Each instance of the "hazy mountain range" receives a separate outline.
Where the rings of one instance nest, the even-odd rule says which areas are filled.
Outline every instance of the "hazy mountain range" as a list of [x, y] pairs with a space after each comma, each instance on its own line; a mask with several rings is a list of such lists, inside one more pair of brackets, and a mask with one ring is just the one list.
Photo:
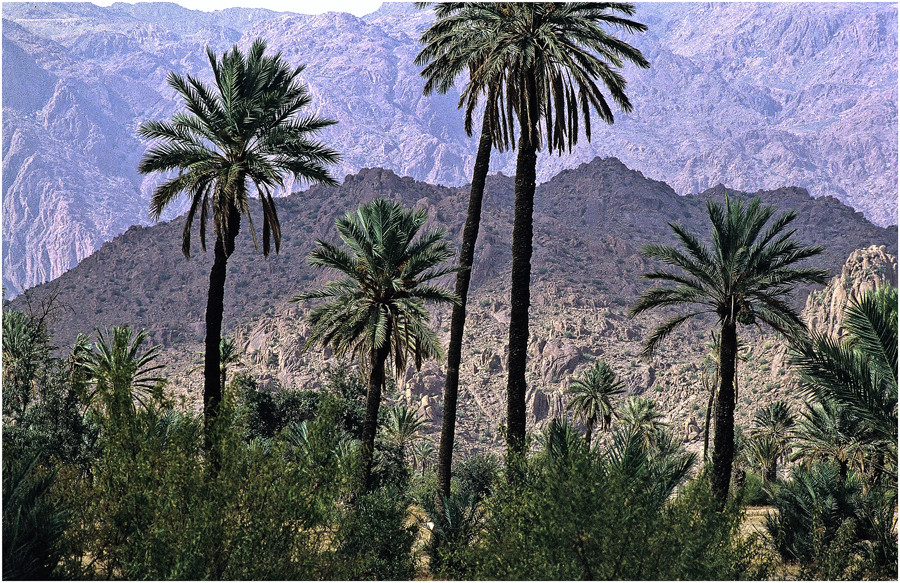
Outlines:
[[[417, 38], [431, 17], [407, 4], [389, 4], [362, 19], [342, 12], [308, 16], [254, 9], [231, 9], [209, 13], [187, 10], [173, 4], [115, 4], [107, 8], [77, 3], [3, 3], [3, 257], [3, 284], [9, 295], [62, 274], [132, 224], [149, 224], [146, 205], [155, 180], [138, 175], [135, 169], [145, 147], [134, 134], [141, 121], [169, 117], [179, 105], [164, 80], [169, 70], [209, 78], [205, 47], [218, 52], [261, 36], [294, 63], [304, 63], [316, 113], [340, 121], [322, 137], [344, 155], [334, 174], [340, 178], [363, 167], [380, 166], [420, 180], [453, 186], [467, 183], [476, 144], [463, 133], [455, 95], [422, 97], [422, 81], [413, 60], [419, 48]], [[635, 110], [607, 128], [596, 125], [592, 144], [581, 143], [571, 155], [539, 159], [540, 181], [599, 156], [615, 156], [648, 177], [667, 182], [679, 194], [698, 192], [721, 183], [744, 190], [802, 186], [814, 197], [832, 195], [880, 225], [897, 224], [897, 6], [888, 4], [638, 4], [637, 19], [648, 24], [649, 32], [629, 38], [653, 64], [649, 70], [625, 70]], [[491, 170], [514, 174], [514, 156], [495, 155]]]

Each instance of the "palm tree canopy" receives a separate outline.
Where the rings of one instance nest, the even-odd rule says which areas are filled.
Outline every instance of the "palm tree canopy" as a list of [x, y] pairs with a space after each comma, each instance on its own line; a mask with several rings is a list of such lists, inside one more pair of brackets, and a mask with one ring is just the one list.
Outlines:
[[852, 416], [854, 426], [869, 433], [868, 441], [874, 440], [884, 446], [895, 462], [897, 454], [897, 423], [898, 387], [897, 383], [898, 301], [897, 288], [884, 286], [851, 300], [846, 312], [845, 323], [848, 333], [844, 341], [814, 333], [809, 338], [796, 342], [793, 347], [792, 361], [800, 374], [803, 388], [823, 405], [839, 407]]
[[714, 314], [723, 323], [751, 325], [763, 322], [789, 338], [798, 338], [806, 328], [789, 301], [789, 295], [795, 285], [806, 283], [825, 283], [825, 270], [808, 267], [795, 267], [798, 263], [822, 253], [820, 246], [803, 246], [793, 238], [795, 230], [787, 230], [797, 212], [788, 212], [779, 216], [766, 227], [776, 212], [774, 207], [762, 204], [758, 197], [747, 203], [726, 196], [724, 205], [711, 200], [707, 202], [707, 209], [712, 228], [712, 248], [701, 242], [697, 236], [678, 225], [669, 223], [679, 240], [682, 250], [662, 245], [647, 245], [641, 250], [644, 256], [662, 261], [677, 270], [662, 270], [644, 274], [644, 278], [672, 283], [677, 287], [655, 287], [642, 294], [638, 302], [630, 311], [631, 318], [652, 308], [685, 304], [695, 306], [695, 310], [674, 318], [655, 329], [644, 345], [643, 356], [649, 356], [668, 335], [689, 318], [703, 314]]
[[795, 424], [795, 419], [788, 406], [784, 401], [776, 401], [757, 411], [754, 417], [754, 423], [753, 434], [765, 436], [775, 440], [775, 442], [784, 445], [789, 440], [791, 432]]
[[600, 360], [572, 382], [566, 393], [574, 395], [567, 408], [572, 409], [576, 418], [591, 428], [599, 422], [603, 430], [608, 429], [615, 413], [611, 398], [624, 392], [624, 383], [618, 379], [610, 366], [604, 361]]
[[[141, 173], [164, 172], [177, 174], [157, 187], [151, 200], [150, 215], [157, 220], [165, 208], [183, 192], [191, 199], [183, 236], [182, 250], [186, 256], [190, 255], [191, 226], [199, 210], [201, 245], [206, 249], [206, 224], [211, 210], [216, 237], [225, 242], [235, 226], [228, 224], [233, 210], [248, 218], [255, 245], [257, 241], [249, 207], [249, 185], [253, 185], [263, 207], [263, 253], [268, 255], [271, 237], [278, 252], [282, 234], [272, 195], [273, 190], [284, 187], [286, 177], [328, 184], [336, 183], [324, 167], [340, 160], [335, 151], [312, 139], [316, 132], [337, 122], [312, 115], [298, 115], [311, 102], [307, 88], [298, 79], [304, 67], [291, 68], [278, 54], [265, 56], [265, 43], [257, 38], [245, 56], [236, 46], [218, 58], [211, 50], [207, 50], [216, 85], [211, 88], [194, 77], [169, 73], [168, 84], [184, 99], [186, 110], [165, 121], [150, 121], [141, 125], [138, 132], [141, 137], [155, 141], [138, 165]], [[227, 255], [234, 249], [226, 248]]]
[[[423, 48], [415, 60], [415, 65], [424, 67], [421, 73], [426, 80], [423, 90], [425, 95], [436, 92], [443, 94], [449, 91], [464, 71], [479, 67], [486, 57], [485, 52], [491, 44], [493, 20], [484, 18], [482, 3], [464, 3], [437, 3], [434, 9], [436, 20], [419, 38]], [[461, 108], [465, 104], [464, 129], [470, 137], [473, 133], [473, 117], [482, 94], [485, 94], [487, 113], [493, 113], [490, 131], [493, 145], [502, 151], [512, 147], [512, 136], [504, 131], [506, 125], [501, 120], [502, 95], [498, 91], [502, 83], [502, 77], [484, 82], [489, 84], [467, 92], [465, 97], [461, 97], [457, 106]], [[429, 3], [419, 2], [417, 6], [424, 9]]]
[[416, 410], [405, 405], [399, 405], [389, 408], [387, 417], [385, 421], [385, 431], [388, 437], [398, 445], [405, 448], [407, 444], [411, 443], [424, 438], [419, 432], [421, 428], [425, 425], [425, 420]]
[[457, 270], [455, 266], [441, 265], [453, 256], [443, 230], [431, 229], [416, 237], [427, 218], [426, 210], [406, 210], [398, 203], [378, 198], [336, 221], [337, 230], [347, 250], [320, 239], [308, 260], [311, 265], [333, 269], [345, 275], [342, 279], [330, 282], [322, 289], [298, 295], [292, 301], [322, 299], [327, 300], [313, 309], [308, 318], [311, 329], [306, 345], [331, 345], [336, 355], [355, 354], [365, 367], [372, 351], [389, 343], [395, 370], [398, 375], [405, 371], [410, 355], [418, 368], [424, 358], [441, 358], [442, 349], [435, 333], [428, 325], [429, 316], [425, 302], [456, 303], [459, 299], [450, 291], [428, 282]]
[[650, 436], [668, 425], [662, 421], [663, 417], [656, 409], [656, 403], [651, 399], [645, 397], [636, 396], [625, 399], [619, 418], [619, 422], [631, 430], [643, 432]]
[[160, 347], [154, 346], [146, 350], [141, 349], [149, 334], [144, 329], [134, 333], [131, 327], [113, 327], [105, 332], [97, 329], [98, 340], [94, 345], [80, 344], [75, 365], [92, 381], [93, 387], [85, 397], [86, 402], [92, 406], [97, 398], [108, 414], [116, 414], [124, 412], [126, 408], [133, 409], [135, 402], [141, 405], [144, 409], [151, 410], [154, 402], [162, 398], [162, 378], [156, 373], [164, 367], [156, 362]]
[[[425, 91], [447, 92], [460, 74], [468, 69], [469, 81], [460, 97], [460, 105], [466, 104], [468, 118], [479, 97], [491, 85], [502, 84], [496, 103], [488, 104], [503, 128], [502, 141], [509, 144], [514, 133], [516, 119], [545, 119], [543, 135], [530, 136], [534, 143], [546, 142], [549, 151], [569, 150], [578, 142], [579, 118], [583, 118], [586, 138], [591, 139], [589, 111], [593, 110], [602, 120], [611, 123], [615, 117], [600, 85], [623, 111], [628, 112], [633, 107], [625, 92], [626, 82], [619, 70], [626, 61], [645, 69], [649, 64], [638, 49], [606, 32], [607, 26], [631, 32], [644, 32], [647, 26], [627, 18], [636, 12], [631, 3], [440, 3], [435, 10], [438, 20], [421, 38], [425, 47], [417, 60], [417, 64], [427, 64], [422, 74], [429, 80]], [[524, 84], [533, 77], [537, 87], [536, 101], [522, 100]], [[523, 131], [530, 131], [530, 124], [523, 124]]]
[[795, 452], [791, 459], [804, 459], [808, 462], [819, 460], [836, 460], [842, 463], [853, 465], [858, 468], [862, 468], [866, 447], [864, 443], [866, 437], [848, 409], [827, 400], [823, 403], [807, 404], [805, 410], [801, 411], [799, 423], [794, 433], [795, 441]]

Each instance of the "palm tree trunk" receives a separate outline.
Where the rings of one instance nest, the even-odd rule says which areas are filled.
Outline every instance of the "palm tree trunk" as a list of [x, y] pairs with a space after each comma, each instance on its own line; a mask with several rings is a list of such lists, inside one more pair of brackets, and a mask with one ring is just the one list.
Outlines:
[[710, 430], [711, 413], [712, 413], [713, 406], [716, 393], [715, 389], [718, 382], [718, 378], [715, 378], [710, 388], [710, 394], [706, 411], [704, 431], [704, 442], [703, 459], [704, 463], [709, 461], [708, 451]]
[[727, 320], [722, 325], [720, 348], [720, 377], [721, 385], [717, 397], [715, 417], [715, 438], [713, 456], [712, 490], [720, 509], [724, 507], [728, 495], [734, 455], [734, 376], [737, 342], [735, 322]]
[[234, 243], [240, 228], [240, 214], [233, 206], [229, 209], [228, 232], [224, 241], [217, 236], [214, 248], [214, 263], [210, 273], [210, 280], [206, 313], [206, 326], [203, 407], [204, 413], [204, 448], [210, 455], [211, 468], [215, 471], [219, 466], [219, 461], [213, 446], [213, 435], [222, 397], [221, 366], [220, 347], [224, 306], [224, 291], [227, 269], [227, 260], [234, 248]]
[[528, 313], [530, 302], [530, 284], [533, 229], [533, 212], [536, 175], [538, 120], [535, 75], [526, 73], [525, 94], [518, 113], [521, 127], [517, 158], [515, 186], [514, 221], [512, 237], [512, 255], [508, 370], [507, 433], [508, 464], [513, 456], [524, 452], [526, 429], [526, 410], [525, 406], [526, 386], [525, 377], [529, 331], [528, 326]]
[[451, 318], [446, 378], [443, 399], [442, 423], [438, 457], [438, 489], [446, 497], [450, 496], [451, 475], [458, 395], [459, 372], [466, 313], [467, 296], [470, 283], [476, 241], [478, 236], [485, 181], [488, 173], [492, 146], [491, 132], [490, 105], [495, 98], [496, 89], [492, 86], [489, 91], [474, 168], [466, 220], [463, 231], [459, 262], [460, 270], [457, 274], [455, 292], [460, 299], [459, 305], [454, 305]]
[[[364, 494], [370, 487], [375, 437], [377, 429], [378, 415], [385, 378], [385, 364], [390, 351], [390, 344], [387, 340], [383, 346], [372, 350], [371, 360], [371, 371], [367, 389], [366, 410], [361, 439], [361, 459], [362, 465], [361, 490]], [[389, 326], [386, 336], [389, 340], [391, 333]]]
[[592, 431], [592, 424], [587, 424], [586, 427], [585, 439], [588, 447], [589, 449], [591, 445]]
[[[214, 249], [214, 263], [210, 273], [208, 299], [206, 314], [206, 328], [203, 401], [204, 419], [204, 444], [206, 451], [213, 455], [213, 431], [221, 400], [220, 354], [219, 350], [224, 307], [224, 289], [226, 277], [227, 259], [223, 242], [217, 237]], [[211, 459], [213, 467], [219, 465], [215, 459]]]
[[765, 472], [764, 479], [764, 484], [769, 484], [774, 483], [777, 477], [777, 461], [773, 460], [767, 465]]

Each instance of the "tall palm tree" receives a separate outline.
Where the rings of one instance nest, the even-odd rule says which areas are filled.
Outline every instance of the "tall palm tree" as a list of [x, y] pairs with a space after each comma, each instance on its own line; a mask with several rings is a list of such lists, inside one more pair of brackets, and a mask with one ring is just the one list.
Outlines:
[[625, 93], [626, 81], [619, 71], [625, 60], [643, 68], [650, 66], [639, 50], [609, 34], [604, 28], [613, 27], [629, 32], [643, 32], [647, 26], [626, 18], [634, 14], [634, 5], [626, 3], [500, 3], [485, 6], [485, 16], [493, 21], [478, 67], [470, 71], [470, 86], [486, 87], [495, 79], [502, 78], [506, 104], [508, 133], [513, 134], [514, 117], [518, 121], [519, 135], [516, 166], [514, 216], [512, 240], [511, 301], [509, 341], [507, 421], [508, 453], [516, 455], [524, 451], [526, 427], [525, 399], [526, 391], [525, 377], [527, 354], [534, 197], [536, 178], [537, 151], [544, 145], [549, 153], [570, 150], [578, 141], [579, 125], [583, 119], [585, 138], [591, 139], [590, 113], [592, 109], [604, 122], [612, 123], [615, 118], [606, 98], [595, 80], [599, 79], [617, 105], [626, 113], [633, 106]]
[[[714, 331], [710, 331], [710, 341], [703, 344], [709, 351], [705, 357], [702, 366], [704, 367], [702, 381], [704, 388], [709, 392], [709, 397], [705, 416], [704, 433], [704, 443], [703, 458], [704, 462], [708, 461], [708, 451], [711, 416], [719, 383], [719, 365], [718, 356], [720, 349], [720, 335]], [[734, 376], [734, 382], [735, 402], [737, 402], [738, 394], [738, 369], [737, 365], [739, 361], [744, 361], [748, 360], [749, 347], [743, 340], [738, 339]]]
[[334, 183], [325, 166], [339, 161], [337, 152], [312, 139], [317, 131], [336, 122], [313, 115], [299, 115], [311, 101], [307, 89], [298, 79], [304, 66], [293, 68], [284, 61], [279, 53], [273, 56], [264, 55], [266, 44], [258, 38], [245, 55], [236, 46], [219, 58], [208, 48], [207, 53], [216, 84], [213, 88], [192, 77], [169, 73], [168, 83], [183, 99], [187, 111], [177, 113], [169, 121], [149, 121], [140, 126], [139, 135], [154, 142], [140, 162], [139, 173], [178, 173], [165, 180], [154, 192], [150, 207], [151, 216], [158, 220], [164, 209], [183, 193], [191, 199], [182, 239], [182, 250], [186, 258], [190, 256], [192, 226], [198, 212], [201, 244], [205, 252], [207, 219], [211, 217], [215, 233], [214, 262], [211, 269], [206, 317], [204, 380], [204, 421], [206, 448], [211, 447], [211, 427], [221, 402], [220, 346], [227, 261], [233, 251], [243, 215], [248, 220], [255, 245], [257, 240], [249, 205], [251, 190], [255, 190], [262, 207], [262, 233], [263, 255], [268, 256], [271, 240], [279, 252], [281, 232], [272, 192], [283, 187], [287, 176], [313, 183]]
[[585, 425], [586, 430], [585, 441], [590, 445], [593, 426], [599, 423], [601, 432], [607, 430], [611, 427], [612, 418], [615, 413], [611, 398], [624, 392], [624, 383], [618, 379], [610, 366], [604, 360], [598, 360], [579, 377], [572, 382], [567, 392], [575, 397], [568, 403], [567, 408], [574, 411], [575, 418]]
[[806, 283], [824, 283], [826, 274], [823, 270], [807, 267], [797, 267], [797, 263], [822, 253], [822, 247], [801, 245], [793, 237], [794, 230], [786, 230], [796, 216], [796, 212], [783, 213], [765, 228], [776, 211], [756, 198], [748, 204], [726, 197], [723, 205], [711, 200], [706, 203], [712, 230], [712, 249], [682, 227], [669, 222], [683, 250], [661, 245], [647, 245], [641, 250], [644, 256], [661, 261], [677, 269], [652, 272], [643, 276], [648, 279], [672, 283], [677, 287], [656, 287], [644, 292], [630, 311], [631, 318], [648, 310], [669, 306], [693, 306], [693, 311], [674, 317], [656, 329], [644, 343], [643, 356], [648, 357], [672, 331], [692, 317], [713, 313], [720, 324], [719, 374], [720, 384], [716, 400], [712, 488], [722, 506], [727, 498], [734, 455], [734, 373], [738, 350], [737, 325], [764, 323], [789, 338], [799, 338], [805, 328], [797, 312], [789, 303], [789, 295], [795, 285]]
[[797, 367], [804, 387], [819, 403], [841, 409], [866, 445], [880, 452], [879, 458], [887, 458], [875, 461], [878, 473], [884, 472], [885, 466], [896, 467], [897, 462], [898, 344], [898, 290], [890, 286], [882, 286], [852, 299], [845, 313], [844, 325], [847, 331], [845, 339], [829, 338], [817, 333], [796, 343], [793, 348], [792, 363]]
[[[489, 170], [491, 151], [496, 146], [501, 152], [511, 146], [510, 136], [504, 133], [503, 114], [499, 102], [503, 70], [493, 79], [482, 78], [482, 86], [473, 85], [471, 79], [460, 100], [458, 107], [466, 105], [464, 125], [467, 135], [472, 136], [473, 115], [483, 92], [486, 96], [481, 131], [473, 171], [467, 214], [463, 230], [459, 258], [460, 269], [456, 277], [455, 292], [461, 301], [452, 310], [442, 413], [442, 425], [438, 456], [438, 489], [449, 498], [458, 395], [459, 372], [466, 313], [467, 298], [480, 222], [485, 182]], [[479, 3], [438, 3], [434, 9], [436, 20], [421, 36], [420, 42], [425, 46], [416, 58], [416, 64], [423, 67], [422, 74], [427, 80], [423, 91], [427, 95], [435, 91], [442, 94], [448, 92], [461, 74], [478, 68], [484, 61], [483, 51], [496, 23], [491, 17], [490, 6]], [[421, 8], [428, 3], [417, 3]]]
[[362, 434], [362, 489], [368, 490], [381, 395], [385, 380], [386, 360], [391, 356], [397, 377], [405, 371], [411, 357], [418, 369], [425, 358], [441, 358], [442, 351], [435, 332], [428, 326], [429, 315], [424, 302], [455, 303], [459, 300], [452, 292], [427, 282], [453, 272], [458, 268], [441, 265], [453, 256], [443, 230], [432, 229], [415, 238], [428, 217], [425, 210], [406, 210], [398, 203], [377, 199], [335, 221], [337, 230], [348, 251], [320, 239], [309, 258], [310, 265], [337, 270], [344, 276], [319, 290], [298, 295], [291, 301], [327, 300], [313, 309], [307, 318], [311, 328], [306, 345], [330, 345], [336, 355], [353, 354], [368, 373], [366, 411]]

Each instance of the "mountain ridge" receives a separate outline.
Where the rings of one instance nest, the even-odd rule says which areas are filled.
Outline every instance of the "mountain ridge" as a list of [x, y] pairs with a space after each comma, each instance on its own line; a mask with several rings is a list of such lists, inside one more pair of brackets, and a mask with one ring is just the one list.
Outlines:
[[[667, 184], [647, 179], [615, 158], [599, 159], [565, 171], [539, 187], [536, 192], [528, 399], [531, 428], [563, 411], [568, 380], [596, 357], [609, 360], [632, 394], [646, 394], [658, 400], [674, 426], [698, 422], [697, 408], [705, 406], [697, 375], [712, 321], [691, 322], [649, 361], [639, 361], [640, 343], [665, 314], [629, 319], [626, 312], [647, 285], [639, 276], [657, 267], [638, 253], [642, 243], [676, 243], [667, 222], [678, 222], [707, 240], [706, 200], [729, 196], [745, 198], [751, 195], [719, 186], [697, 195], [679, 196]], [[295, 294], [317, 288], [334, 276], [309, 267], [305, 260], [316, 239], [335, 240], [334, 219], [379, 195], [429, 211], [429, 224], [445, 228], [454, 245], [459, 246], [468, 188], [430, 185], [381, 168], [366, 168], [347, 176], [341, 186], [317, 186], [277, 201], [284, 237], [280, 254], [265, 258], [254, 249], [245, 226], [227, 268], [224, 333], [236, 339], [247, 369], [266, 387], [315, 388], [325, 367], [334, 362], [328, 351], [302, 350], [309, 332], [304, 320], [310, 306], [287, 302]], [[65, 353], [77, 334], [122, 324], [149, 329], [151, 342], [161, 344], [171, 389], [184, 398], [188, 406], [197, 406], [202, 383], [194, 369], [202, 349], [210, 256], [201, 252], [195, 228], [192, 259], [182, 257], [180, 247], [183, 216], [150, 227], [132, 226], [56, 280], [33, 288], [5, 305], [6, 309], [21, 309], [54, 299], [67, 308], [52, 325], [55, 343]], [[491, 449], [499, 438], [495, 425], [502, 419], [506, 337], [508, 333], [510, 244], [513, 203], [513, 178], [493, 173], [487, 180], [481, 231], [476, 249], [466, 331], [462, 400], [470, 415], [463, 423], [466, 447]], [[879, 277], [896, 282], [897, 227], [877, 227], [835, 198], [811, 198], [803, 189], [790, 188], [754, 193], [783, 212], [797, 209], [796, 237], [806, 244], [825, 244], [826, 250], [813, 263], [840, 278], [856, 250], [875, 248], [857, 270], [868, 273], [873, 265], [887, 274]], [[773, 335], [743, 328], [741, 334], [754, 348], [759, 362], [745, 371], [745, 411], [753, 411], [753, 403], [795, 394], [785, 367], [786, 351]], [[420, 372], [408, 371], [393, 398], [416, 406], [430, 421], [428, 432], [438, 431], [443, 372], [440, 364], [427, 363]], [[449, 333], [449, 309], [432, 310], [432, 324], [445, 344]], [[798, 311], [825, 294], [815, 286], [799, 289], [794, 301]], [[821, 322], [824, 308], [807, 308]]]
[[[468, 182], [475, 146], [463, 133], [454, 90], [445, 96], [422, 97], [420, 73], [411, 63], [418, 50], [416, 37], [431, 17], [402, 4], [389, 4], [362, 18], [339, 13], [309, 16], [252, 9], [234, 9], [205, 13], [171, 5], [118, 3], [107, 8], [86, 4], [3, 4], [3, 206], [3, 284], [10, 295], [57, 276], [132, 224], [150, 224], [146, 205], [157, 178], [140, 176], [135, 171], [144, 147], [133, 132], [142, 121], [170, 116], [178, 105], [164, 78], [171, 69], [208, 79], [205, 46], [219, 52], [262, 35], [293, 63], [305, 63], [315, 112], [341, 121], [322, 137], [344, 153], [344, 161], [334, 172], [339, 178], [369, 166], [387, 166], [402, 175], [453, 186]], [[897, 142], [896, 6], [824, 5], [638, 5], [637, 19], [648, 22], [648, 33], [630, 38], [654, 63], [650, 71], [625, 70], [635, 111], [618, 115], [612, 128], [596, 124], [593, 144], [580, 143], [568, 157], [540, 156], [539, 179], [545, 181], [563, 169], [613, 154], [650, 177], [667, 180], [679, 194], [703, 191], [721, 181], [744, 191], [798, 184], [816, 196], [834, 195], [883, 225], [896, 224]], [[491, 170], [514, 174], [514, 154], [494, 154]], [[176, 207], [165, 218], [174, 217], [185, 209]]]

